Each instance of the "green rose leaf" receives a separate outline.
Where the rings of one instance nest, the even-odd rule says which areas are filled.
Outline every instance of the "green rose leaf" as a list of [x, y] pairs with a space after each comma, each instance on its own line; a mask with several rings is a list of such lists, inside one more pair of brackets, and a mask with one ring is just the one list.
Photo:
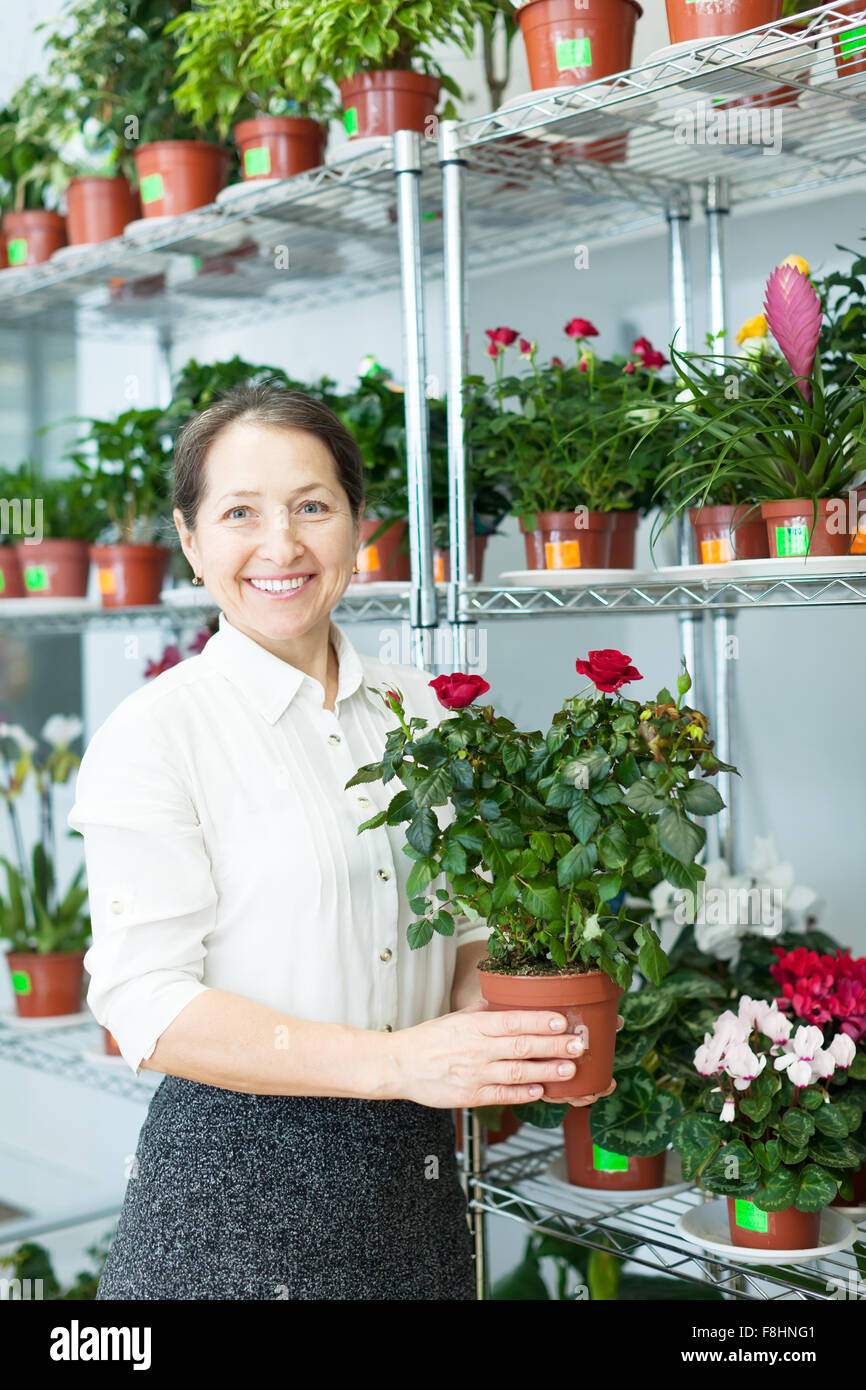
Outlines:
[[419, 810], [414, 818], [407, 827], [405, 833], [408, 843], [424, 855], [429, 856], [435, 845], [439, 832], [438, 821], [433, 811], [427, 808]]
[[557, 862], [557, 881], [560, 887], [566, 887], [589, 874], [596, 865], [598, 856], [595, 845], [585, 845], [581, 844], [573, 847], [568, 854]]
[[697, 779], [692, 779], [680, 790], [679, 799], [688, 811], [697, 815], [710, 815], [722, 810], [725, 804], [717, 789], [708, 781]]
[[434, 933], [434, 928], [431, 921], [424, 919], [411, 923], [406, 934], [411, 949], [417, 949], [429, 943]]
[[657, 824], [659, 843], [663, 849], [681, 864], [690, 865], [703, 845], [706, 837], [705, 832], [675, 810], [669, 807], [660, 814]]
[[451, 778], [447, 767], [438, 767], [432, 772], [416, 781], [413, 790], [414, 798], [419, 807], [428, 807], [448, 804], [451, 787]]
[[585, 797], [568, 809], [568, 825], [578, 840], [585, 845], [591, 838], [601, 822], [601, 814], [591, 802]]
[[423, 890], [437, 875], [439, 871], [438, 865], [427, 859], [417, 859], [413, 864], [407, 879], [406, 889], [408, 897], [412, 897]]
[[530, 835], [530, 845], [541, 861], [546, 864], [552, 860], [555, 852], [553, 839], [548, 831], [532, 831]]
[[625, 802], [632, 809], [641, 813], [656, 813], [665, 809], [668, 805], [667, 800], [658, 796], [653, 783], [647, 779], [642, 779], [629, 786], [625, 796]]
[[615, 825], [602, 833], [598, 838], [598, 852], [601, 863], [608, 869], [621, 869], [628, 863], [630, 852], [629, 842], [621, 827]]
[[530, 882], [523, 892], [523, 905], [529, 913], [544, 920], [551, 921], [562, 917], [562, 904], [560, 894], [557, 888], [540, 878]]

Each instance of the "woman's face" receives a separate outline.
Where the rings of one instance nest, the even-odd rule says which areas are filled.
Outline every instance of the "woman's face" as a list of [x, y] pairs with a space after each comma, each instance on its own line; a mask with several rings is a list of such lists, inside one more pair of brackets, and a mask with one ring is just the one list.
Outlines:
[[327, 445], [302, 429], [265, 426], [248, 421], [231, 424], [212, 444], [205, 459], [206, 485], [193, 532], [188, 531], [178, 508], [173, 514], [185, 555], [228, 620], [241, 631], [278, 641], [301, 637], [329, 614], [349, 584], [360, 541], [360, 526], [352, 518], [349, 502]]

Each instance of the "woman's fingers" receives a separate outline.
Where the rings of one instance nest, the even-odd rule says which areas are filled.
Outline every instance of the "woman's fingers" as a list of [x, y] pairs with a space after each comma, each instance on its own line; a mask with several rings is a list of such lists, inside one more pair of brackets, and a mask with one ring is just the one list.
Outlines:
[[616, 1032], [620, 1031], [624, 1025], [624, 1021], [623, 1016], [617, 1015], [616, 1026]]

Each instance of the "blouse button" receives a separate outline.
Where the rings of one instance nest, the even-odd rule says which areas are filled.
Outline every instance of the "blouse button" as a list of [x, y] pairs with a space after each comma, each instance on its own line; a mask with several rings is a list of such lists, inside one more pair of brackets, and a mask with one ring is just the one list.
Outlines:
[[383, 962], [387, 962], [391, 959], [392, 955], [390, 948], [384, 948], [380, 953], [380, 958]]
[[110, 904], [110, 909], [112, 913], [118, 914], [122, 912], [123, 908], [122, 902], [119, 900], [113, 900]]
[[360, 807], [365, 808], [370, 806], [370, 800], [365, 796], [357, 796], [357, 803]]
[[387, 881], [391, 878], [391, 874], [389, 870], [384, 868], [380, 868], [377, 872], [379, 879], [383, 881]]
[[333, 733], [328, 736], [328, 743], [332, 745], [340, 744], [341, 740], [341, 736], [337, 734]]

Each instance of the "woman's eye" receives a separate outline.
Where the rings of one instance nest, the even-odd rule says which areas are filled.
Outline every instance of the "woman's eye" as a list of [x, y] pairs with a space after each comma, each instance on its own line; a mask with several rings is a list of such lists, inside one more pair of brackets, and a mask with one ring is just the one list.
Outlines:
[[231, 518], [235, 513], [240, 512], [248, 512], [249, 508], [239, 505], [232, 508], [226, 513], [226, 517]]
[[327, 510], [326, 504], [320, 501], [313, 500], [304, 503], [301, 508], [302, 514], [307, 507], [315, 507], [321, 509], [319, 513], [305, 513], [308, 515], [313, 515], [320, 514]]

